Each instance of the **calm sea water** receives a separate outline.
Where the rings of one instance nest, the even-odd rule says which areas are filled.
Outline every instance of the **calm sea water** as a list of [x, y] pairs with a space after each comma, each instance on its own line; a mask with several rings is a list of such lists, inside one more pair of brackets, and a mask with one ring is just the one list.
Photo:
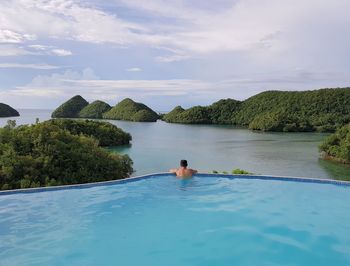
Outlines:
[[0, 265], [4, 266], [23, 265], [58, 265], [113, 265], [132, 266], [137, 265], [170, 266], [271, 265], [325, 266], [336, 265], [350, 265], [350, 212], [346, 211], [350, 200], [350, 187], [322, 184], [269, 180], [233, 179], [197, 176], [189, 180], [178, 180], [172, 175], [165, 175], [125, 184], [74, 190], [66, 190], [26, 194], [2, 195], [0, 199]]
[[[171, 124], [160, 121], [153, 123], [142, 123], [119, 121], [109, 121], [131, 134], [133, 138], [132, 145], [111, 149], [117, 152], [128, 154], [134, 161], [135, 175], [164, 171], [178, 166], [179, 159], [187, 159], [192, 167], [204, 172], [215, 170], [229, 172], [233, 169], [240, 168], [257, 174], [280, 175], [322, 178], [328, 178], [350, 180], [350, 167], [320, 160], [318, 150], [318, 146], [327, 135], [319, 133], [260, 133], [228, 126], [189, 125]], [[18, 124], [34, 123], [37, 117], [41, 122], [50, 118], [51, 110], [19, 110], [22, 116], [18, 118], [14, 118]], [[8, 118], [0, 118], [0, 126], [5, 125]]]

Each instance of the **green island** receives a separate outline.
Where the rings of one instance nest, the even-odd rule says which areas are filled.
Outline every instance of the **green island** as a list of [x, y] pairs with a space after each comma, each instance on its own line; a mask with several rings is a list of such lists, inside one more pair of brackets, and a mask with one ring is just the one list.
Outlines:
[[340, 128], [334, 133], [327, 137], [319, 147], [321, 153], [321, 157], [324, 159], [333, 161], [346, 164], [350, 164], [350, 123]]
[[122, 120], [142, 122], [154, 122], [158, 120], [159, 116], [159, 115], [150, 108], [147, 106], [141, 103], [135, 102], [131, 99], [130, 98], [126, 98], [120, 102], [110, 110], [107, 112], [103, 114], [103, 118], [108, 119]]
[[231, 99], [227, 99], [216, 102], [209, 106], [196, 106], [185, 110], [180, 106], [175, 107], [172, 111], [162, 116], [163, 120], [170, 123], [199, 124], [222, 124], [242, 126], [254, 130], [288, 132], [310, 132], [314, 131], [323, 132], [333, 132], [338, 128], [350, 122], [350, 88], [337, 88], [333, 89], [324, 89], [309, 91], [269, 91], [263, 92], [251, 97], [244, 101], [238, 101]]
[[10, 106], [6, 104], [2, 103], [0, 103], [0, 117], [15, 117], [20, 115], [19, 112]]
[[15, 121], [9, 120], [8, 125], [0, 129], [0, 189], [3, 190], [46, 186], [67, 185], [112, 180], [126, 178], [133, 172], [132, 161], [128, 156], [112, 153], [100, 146], [117, 145], [130, 142], [131, 136], [115, 126], [108, 123], [96, 121], [56, 120], [52, 120], [32, 125], [25, 125], [16, 127]]
[[84, 108], [90, 104], [84, 99], [84, 98], [79, 95], [76, 95], [58, 107], [52, 114], [52, 118], [78, 118], [79, 116], [79, 112]]
[[102, 101], [98, 100], [95, 101], [86, 106], [79, 112], [78, 117], [82, 118], [86, 118], [101, 119], [104, 113], [110, 110], [112, 107], [108, 104]]
[[84, 98], [79, 95], [76, 95], [58, 107], [52, 114], [52, 118], [88, 118], [99, 119], [122, 120], [140, 122], [154, 122], [159, 119], [159, 115], [150, 108], [144, 104], [136, 102], [129, 98], [124, 99], [113, 107], [102, 101], [97, 100], [89, 104]]

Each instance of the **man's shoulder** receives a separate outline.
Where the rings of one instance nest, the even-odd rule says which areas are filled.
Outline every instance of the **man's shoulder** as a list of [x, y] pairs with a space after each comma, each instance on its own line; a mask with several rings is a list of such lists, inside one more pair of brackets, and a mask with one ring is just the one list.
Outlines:
[[189, 168], [185, 171], [187, 171], [193, 173], [198, 171], [190, 168]]

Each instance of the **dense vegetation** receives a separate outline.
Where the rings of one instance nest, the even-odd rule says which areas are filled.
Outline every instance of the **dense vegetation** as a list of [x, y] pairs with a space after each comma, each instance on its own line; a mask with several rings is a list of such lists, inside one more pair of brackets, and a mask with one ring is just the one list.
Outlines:
[[221, 100], [207, 107], [196, 106], [186, 110], [178, 106], [169, 113], [163, 116], [163, 120], [173, 123], [208, 124], [228, 124], [246, 126], [253, 130], [274, 131], [318, 131], [331, 132], [343, 125], [350, 122], [350, 88], [340, 88], [336, 89], [324, 89], [312, 91], [289, 91], [285, 92], [279, 91], [267, 91], [256, 95], [242, 102], [236, 101], [231, 99]]
[[76, 95], [61, 105], [52, 113], [52, 117], [55, 118], [75, 118], [79, 117], [79, 112], [85, 107], [89, 104], [84, 98], [79, 95]]
[[[234, 168], [231, 172], [231, 174], [236, 175], [248, 175], [253, 173], [248, 172], [248, 171], [237, 168], [235, 170]], [[215, 170], [213, 170], [212, 173], [215, 174], [219, 174], [219, 171]], [[221, 171], [222, 174], [228, 174], [228, 172], [226, 171]]]
[[197, 124], [209, 124], [211, 123], [208, 112], [208, 108], [207, 107], [197, 106], [190, 108], [186, 110], [181, 107], [182, 106], [177, 106], [170, 112], [166, 114], [162, 117], [163, 120], [167, 122], [174, 123]]
[[78, 116], [81, 118], [88, 118], [101, 119], [103, 116], [103, 114], [111, 109], [111, 106], [108, 104], [102, 101], [97, 100], [84, 107], [79, 113]]
[[201, 106], [197, 106], [190, 108], [186, 110], [179, 106], [175, 107], [172, 111], [164, 115], [162, 119], [167, 122], [174, 123], [197, 124], [232, 124], [232, 116], [238, 109], [240, 105], [240, 102], [232, 99], [223, 99], [209, 106], [205, 107]]
[[237, 169], [234, 169], [230, 172], [233, 174], [237, 174], [246, 175], [253, 174], [247, 171], [242, 169], [236, 168]]
[[344, 163], [350, 163], [350, 124], [344, 126], [339, 129], [334, 133], [326, 138], [322, 144], [320, 145], [320, 149], [322, 157], [326, 159], [329, 159]]
[[10, 106], [6, 104], [2, 103], [0, 103], [0, 117], [10, 117], [19, 116], [19, 112]]
[[134, 101], [128, 98], [126, 98], [120, 102], [109, 111], [103, 114], [103, 118], [108, 119], [123, 120], [143, 122], [155, 122], [159, 117], [159, 115], [147, 106], [141, 103], [134, 102]]
[[84, 135], [95, 138], [100, 146], [114, 146], [128, 144], [131, 139], [131, 135], [123, 131], [123, 130], [112, 124], [107, 122], [88, 120], [83, 120], [61, 119], [53, 119], [42, 123], [50, 125], [53, 125], [65, 130], [69, 131], [72, 135]]
[[54, 123], [48, 122], [16, 127], [14, 123], [10, 121], [6, 127], [0, 129], [0, 190], [45, 186], [64, 185], [128, 178], [132, 171], [132, 160], [127, 156], [122, 156], [117, 154], [113, 154], [98, 146], [98, 139], [92, 138], [82, 134], [76, 135]]
[[231, 124], [232, 122], [232, 117], [236, 115], [237, 110], [239, 110], [241, 103], [241, 102], [236, 100], [230, 99], [223, 99], [214, 103], [208, 107], [209, 112], [211, 121], [214, 124]]
[[244, 125], [248, 125], [252, 129], [279, 131], [333, 131], [337, 128], [349, 122], [350, 122], [350, 88], [340, 88], [336, 89], [325, 89], [319, 90], [298, 92], [296, 91], [290, 92], [272, 91], [264, 92], [250, 98], [242, 103], [242, 108], [235, 118], [237, 124]]

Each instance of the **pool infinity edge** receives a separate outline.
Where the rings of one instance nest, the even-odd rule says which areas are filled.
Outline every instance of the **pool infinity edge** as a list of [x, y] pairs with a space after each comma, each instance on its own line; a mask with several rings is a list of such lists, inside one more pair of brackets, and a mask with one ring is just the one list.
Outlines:
[[[0, 196], [3, 195], [30, 193], [44, 192], [62, 190], [77, 189], [81, 189], [101, 186], [105, 186], [128, 183], [150, 178], [168, 175], [175, 175], [168, 172], [163, 172], [161, 173], [155, 173], [137, 176], [124, 179], [120, 179], [107, 181], [88, 183], [68, 185], [43, 187], [33, 188], [20, 189], [8, 190], [0, 191]], [[280, 176], [270, 175], [253, 175], [231, 174], [220, 174], [200, 173], [195, 175], [201, 177], [219, 177], [231, 179], [244, 179], [267, 180], [283, 181], [294, 182], [315, 183], [322, 184], [328, 184], [340, 186], [350, 186], [350, 181], [326, 179], [303, 177]]]

